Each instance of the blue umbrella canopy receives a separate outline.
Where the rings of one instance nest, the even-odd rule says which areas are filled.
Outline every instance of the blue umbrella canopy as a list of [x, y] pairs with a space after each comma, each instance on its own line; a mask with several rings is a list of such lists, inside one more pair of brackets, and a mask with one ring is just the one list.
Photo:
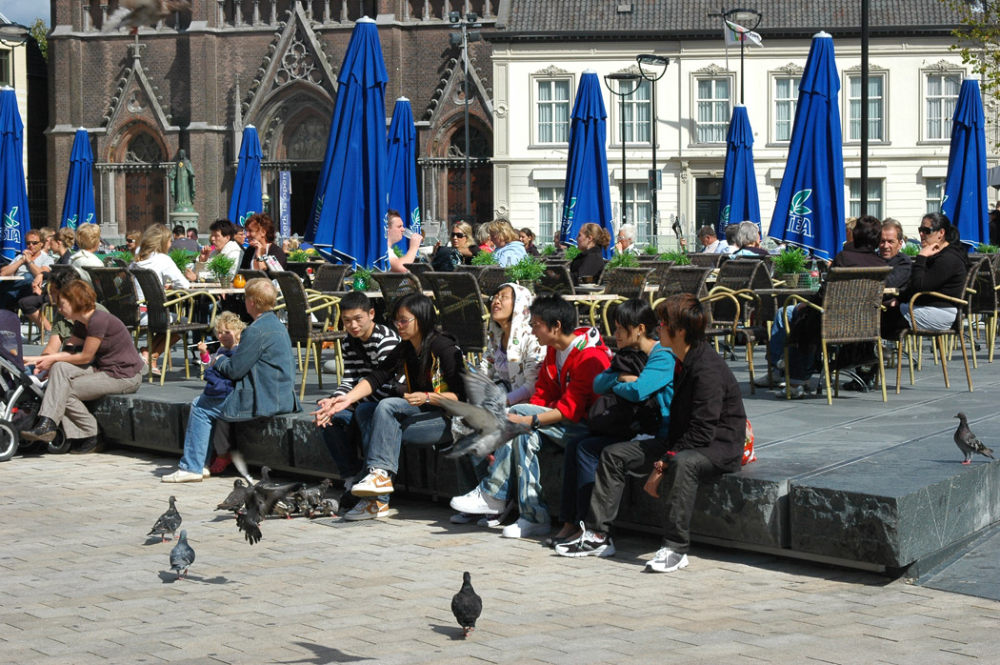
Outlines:
[[236, 176], [228, 214], [231, 221], [241, 227], [245, 226], [246, 220], [251, 216], [263, 211], [261, 174], [260, 165], [262, 158], [262, 152], [257, 131], [253, 125], [247, 125], [243, 131]]
[[846, 241], [842, 141], [838, 96], [840, 88], [832, 37], [823, 31], [814, 36], [799, 88], [799, 93], [785, 170], [777, 198], [768, 235], [788, 243], [811, 249], [820, 258], [831, 259]]
[[3, 216], [3, 235], [0, 253], [7, 258], [12, 259], [24, 249], [24, 235], [30, 228], [30, 223], [23, 160], [23, 123], [19, 115], [14, 88], [6, 87], [0, 90], [0, 212]]
[[746, 107], [740, 103], [734, 107], [727, 135], [727, 149], [720, 204], [720, 213], [717, 231], [718, 237], [725, 238], [725, 228], [728, 224], [751, 220], [759, 226], [761, 222], [757, 185], [752, 151], [753, 135]]
[[[596, 72], [588, 70], [582, 75], [572, 111], [562, 219], [560, 233], [562, 242], [575, 245], [578, 232], [585, 223], [595, 223], [603, 227], [613, 236], [612, 212], [606, 150], [606, 114], [600, 83]], [[605, 257], [610, 259], [611, 247], [605, 250]]]
[[956, 104], [953, 120], [946, 183], [941, 210], [957, 228], [963, 242], [975, 246], [981, 243], [989, 243], [988, 200], [984, 112], [978, 80], [968, 78], [963, 81]]
[[419, 234], [421, 227], [420, 207], [417, 189], [416, 166], [416, 132], [410, 102], [406, 97], [400, 97], [395, 103], [389, 130], [387, 150], [388, 168], [388, 208], [399, 211], [406, 227]]
[[320, 175], [310, 221], [305, 236], [306, 242], [333, 247], [362, 266], [374, 266], [386, 258], [386, 241], [384, 219], [387, 208], [386, 195], [387, 151], [386, 142], [384, 92], [388, 80], [375, 21], [364, 16], [354, 27], [338, 77], [339, 84], [324, 162]]
[[93, 159], [88, 132], [81, 128], [76, 131], [71, 152], [69, 169], [60, 226], [75, 229], [81, 224], [96, 223], [96, 211], [93, 182]]

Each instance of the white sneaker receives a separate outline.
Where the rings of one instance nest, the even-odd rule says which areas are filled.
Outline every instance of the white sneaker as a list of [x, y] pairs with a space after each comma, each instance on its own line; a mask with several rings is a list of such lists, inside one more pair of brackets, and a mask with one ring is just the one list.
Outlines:
[[202, 471], [202, 475], [203, 479], [211, 477], [211, 473], [209, 469], [207, 467], [203, 467]]
[[551, 527], [547, 522], [543, 523], [537, 523], [531, 522], [524, 518], [519, 518], [516, 522], [504, 527], [501, 535], [505, 538], [525, 538], [533, 536], [542, 536], [546, 535], [550, 532]]
[[170, 474], [165, 475], [161, 477], [161, 482], [168, 483], [177, 483], [200, 482], [204, 479], [202, 473], [192, 472], [179, 468], [178, 470]]
[[485, 492], [483, 492], [478, 485], [476, 488], [464, 495], [453, 497], [450, 502], [450, 507], [458, 512], [476, 515], [495, 515], [501, 512], [507, 503]]
[[677, 553], [668, 547], [662, 547], [656, 554], [652, 560], [648, 561], [645, 568], [648, 572], [665, 573], [669, 573], [687, 567], [689, 564], [688, 558], [686, 554]]
[[360, 481], [352, 486], [351, 490], [351, 494], [361, 497], [374, 497], [392, 493], [394, 489], [393, 487], [392, 480], [387, 471], [376, 468], [371, 468], [366, 476]]
[[383, 517], [388, 514], [389, 508], [389, 504], [377, 500], [378, 499], [364, 499], [360, 501], [349, 511], [344, 515], [344, 519], [350, 521], [356, 521], [372, 519]]

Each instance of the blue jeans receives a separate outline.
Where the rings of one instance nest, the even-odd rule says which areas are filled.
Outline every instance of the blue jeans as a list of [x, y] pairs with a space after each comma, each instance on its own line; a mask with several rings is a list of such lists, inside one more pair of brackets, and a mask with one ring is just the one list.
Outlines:
[[358, 458], [356, 442], [357, 428], [354, 422], [354, 410], [346, 409], [333, 415], [328, 425], [321, 429], [324, 441], [337, 467], [338, 471], [343, 478], [355, 475], [362, 470], [362, 461]]
[[576, 524], [586, 519], [601, 453], [607, 446], [622, 440], [622, 438], [605, 435], [588, 434], [581, 438], [568, 442], [564, 458], [563, 481], [560, 511], [560, 520], [565, 523]]
[[[489, 474], [480, 484], [480, 489], [494, 497], [506, 501], [509, 496], [512, 464], [517, 464], [517, 497], [520, 516], [533, 523], [548, 523], [550, 519], [548, 508], [542, 497], [540, 470], [537, 454], [544, 439], [564, 448], [571, 441], [581, 438], [588, 431], [585, 425], [568, 421], [561, 422], [515, 437], [509, 446], [505, 446], [497, 450]], [[539, 414], [551, 409], [529, 404], [519, 404], [510, 408], [509, 412], [521, 415]]]
[[[779, 309], [772, 324], [771, 336], [768, 345], [769, 362], [773, 366], [777, 365], [778, 361], [783, 359], [786, 346], [789, 327], [794, 320], [795, 305]], [[808, 348], [804, 345], [794, 345], [788, 348], [789, 359], [788, 370], [790, 378], [794, 381], [805, 382], [810, 378], [817, 359], [816, 347]], [[819, 340], [814, 340], [818, 344]]]
[[190, 410], [184, 442], [184, 451], [178, 468], [194, 473], [200, 473], [207, 466], [214, 423], [220, 416], [225, 397], [214, 398], [202, 395], [195, 399]]

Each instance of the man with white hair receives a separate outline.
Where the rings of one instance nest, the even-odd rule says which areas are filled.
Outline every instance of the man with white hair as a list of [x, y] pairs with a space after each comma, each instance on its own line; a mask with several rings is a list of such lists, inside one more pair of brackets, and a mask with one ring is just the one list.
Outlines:
[[621, 225], [618, 231], [615, 248], [616, 253], [629, 253], [638, 256], [640, 251], [635, 244], [636, 228], [633, 224], [626, 223]]

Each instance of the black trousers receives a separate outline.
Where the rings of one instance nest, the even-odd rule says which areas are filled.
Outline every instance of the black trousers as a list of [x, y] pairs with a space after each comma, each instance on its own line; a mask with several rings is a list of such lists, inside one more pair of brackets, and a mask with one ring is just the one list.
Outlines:
[[[666, 442], [656, 439], [615, 443], [603, 450], [597, 472], [588, 514], [585, 524], [589, 530], [608, 533], [618, 512], [628, 474], [647, 475], [652, 471], [653, 463], [666, 454]], [[671, 457], [665, 471], [661, 489], [665, 504], [663, 544], [679, 553], [686, 553], [690, 547], [690, 524], [699, 484], [721, 473], [706, 456], [694, 449], [681, 450]]]

